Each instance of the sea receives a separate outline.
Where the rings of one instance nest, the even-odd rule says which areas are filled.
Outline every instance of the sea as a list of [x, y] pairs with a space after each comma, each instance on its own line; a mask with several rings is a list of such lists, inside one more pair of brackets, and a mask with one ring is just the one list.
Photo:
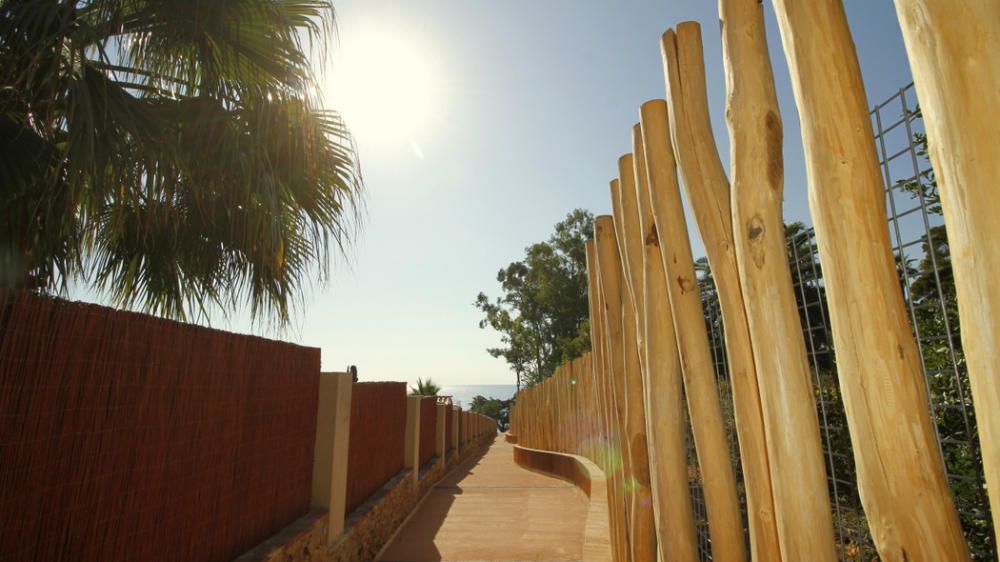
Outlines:
[[489, 398], [496, 398], [502, 400], [507, 400], [513, 397], [516, 391], [516, 385], [510, 384], [492, 384], [488, 385], [443, 385], [439, 395], [444, 396], [452, 396], [454, 404], [467, 408], [471, 404], [474, 397], [480, 395]]

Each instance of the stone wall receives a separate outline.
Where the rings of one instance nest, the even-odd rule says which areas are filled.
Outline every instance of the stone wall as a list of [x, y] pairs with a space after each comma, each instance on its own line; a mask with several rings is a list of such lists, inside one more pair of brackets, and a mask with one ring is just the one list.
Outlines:
[[373, 560], [392, 537], [422, 498], [450, 471], [491, 443], [496, 435], [486, 435], [461, 447], [458, 456], [451, 451], [446, 463], [438, 463], [436, 456], [420, 470], [418, 484], [414, 486], [411, 473], [407, 470], [402, 471], [350, 514], [345, 522], [345, 530], [331, 546], [326, 544], [327, 515], [323, 512], [312, 512], [296, 521], [265, 542], [238, 558], [236, 562], [359, 562]]

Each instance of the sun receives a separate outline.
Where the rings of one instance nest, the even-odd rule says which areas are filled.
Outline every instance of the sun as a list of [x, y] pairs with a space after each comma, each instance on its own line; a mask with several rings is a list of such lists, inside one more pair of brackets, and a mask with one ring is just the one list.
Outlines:
[[341, 112], [352, 133], [363, 142], [415, 144], [429, 125], [431, 115], [440, 94], [430, 61], [414, 39], [383, 28], [368, 28], [342, 37], [334, 55], [334, 68], [327, 87], [332, 106]]

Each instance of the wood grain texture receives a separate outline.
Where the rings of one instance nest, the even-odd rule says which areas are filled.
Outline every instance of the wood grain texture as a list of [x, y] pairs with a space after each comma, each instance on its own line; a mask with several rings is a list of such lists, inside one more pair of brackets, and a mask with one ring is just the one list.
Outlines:
[[782, 211], [783, 180], [782, 127], [764, 29], [763, 8], [756, 0], [719, 0], [727, 90], [727, 118], [731, 149], [733, 234], [744, 303], [759, 380], [781, 553], [784, 560], [835, 560], [837, 556], [819, 425], [806, 349], [789, 267]]
[[[740, 512], [735, 479], [729, 455], [729, 445], [725, 432], [706, 326], [676, 175], [670, 175], [671, 166], [649, 165], [649, 188], [654, 220], [659, 236], [659, 247], [663, 266], [667, 274], [669, 299], [673, 315], [674, 330], [681, 359], [683, 378], [694, 441], [702, 476], [714, 561], [741, 561], [746, 559], [742, 518]], [[666, 157], [670, 144], [665, 142], [667, 131], [646, 120], [648, 148], [663, 157], [673, 159], [672, 151]], [[661, 127], [667, 124], [665, 117], [658, 123]]]
[[823, 268], [840, 381], [856, 463], [859, 492], [877, 549], [883, 560], [967, 560], [969, 556], [949, 490], [928, 409], [928, 400], [917, 348], [908, 322], [885, 221], [884, 191], [858, 61], [840, 0], [797, 2], [773, 0], [799, 112], [805, 151], [810, 203]]
[[631, 512], [631, 496], [627, 487], [632, 474], [631, 457], [625, 429], [624, 394], [624, 350], [623, 327], [622, 270], [612, 216], [602, 215], [594, 219], [594, 234], [602, 307], [606, 364], [606, 390], [608, 415], [612, 429], [611, 468], [614, 472], [613, 485], [614, 498], [612, 512], [616, 514], [619, 542], [617, 560], [631, 560], [631, 536], [632, 530], [628, 516]]
[[624, 366], [627, 416], [626, 426], [632, 470], [632, 531], [631, 544], [634, 562], [656, 560], [656, 539], [652, 495], [649, 473], [646, 425], [646, 409], [644, 403], [642, 374], [644, 365], [640, 352], [641, 347], [639, 307], [643, 301], [641, 270], [642, 253], [641, 232], [638, 221], [633, 157], [630, 153], [619, 159], [619, 181], [612, 184], [611, 194], [615, 211], [614, 220], [625, 283], [623, 294], [623, 331], [625, 362]]
[[957, 292], [962, 339], [975, 406], [987, 488], [990, 496], [994, 528], [1000, 540], [1000, 385], [995, 372], [1000, 362], [1000, 294], [995, 287], [1000, 275], [1000, 202], [995, 193], [1000, 173], [1000, 4], [994, 0], [955, 0], [947, 2], [920, 0], [895, 0], [928, 138], [929, 152], [939, 186]]
[[697, 24], [689, 22], [678, 25], [676, 33], [669, 31], [662, 38], [662, 48], [669, 103], [671, 134], [685, 190], [702, 237], [718, 293], [725, 330], [725, 340], [730, 372], [735, 416], [745, 483], [752, 558], [764, 560], [780, 560], [772, 483], [757, 369], [754, 361], [733, 242], [729, 186], [715, 143], [708, 111], [700, 28]]
[[[686, 421], [681, 367], [670, 307], [667, 282], [659, 247], [659, 237], [653, 216], [649, 190], [648, 166], [671, 168], [673, 161], [658, 150], [664, 146], [651, 141], [652, 151], [644, 141], [645, 129], [640, 126], [634, 131], [633, 144], [639, 222], [642, 246], [643, 323], [645, 366], [643, 380], [647, 409], [647, 434], [649, 438], [649, 468], [658, 544], [664, 560], [675, 562], [696, 562], [698, 555], [688, 472], [685, 433]], [[646, 119], [645, 114], [648, 101], [641, 111], [642, 120]]]

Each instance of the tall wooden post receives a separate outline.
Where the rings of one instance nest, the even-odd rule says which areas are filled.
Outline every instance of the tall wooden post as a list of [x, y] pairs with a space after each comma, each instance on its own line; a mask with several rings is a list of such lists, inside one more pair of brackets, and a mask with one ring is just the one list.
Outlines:
[[886, 224], [884, 192], [861, 75], [842, 4], [836, 0], [809, 2], [774, 0], [803, 132], [810, 202], [823, 269], [841, 384], [854, 449], [860, 494], [879, 554], [885, 560], [960, 560], [970, 558], [950, 493], [933, 430], [919, 356], [908, 321]]
[[311, 507], [328, 511], [327, 544], [332, 544], [344, 529], [346, 497], [347, 467], [351, 412], [352, 376], [347, 373], [321, 373], [312, 479]]
[[[733, 183], [732, 188], [733, 232], [744, 305], [750, 327], [754, 356], [758, 371], [769, 375], [759, 378], [782, 555], [787, 561], [808, 558], [833, 560], [836, 556], [829, 497], [818, 421], [806, 350], [790, 273], [782, 212], [783, 175], [782, 152], [782, 129], [765, 34], [762, 6], [754, 0], [722, 0], [720, 4], [728, 101], [727, 118], [731, 140]], [[803, 487], [818, 491], [813, 494], [802, 494]]]
[[607, 490], [610, 513], [610, 533], [613, 550], [616, 554], [616, 560], [621, 560], [621, 537], [625, 534], [619, 518], [616, 490], [617, 472], [612, 465], [613, 429], [608, 413], [606, 375], [607, 349], [605, 345], [604, 308], [596, 249], [597, 225], [595, 221], [594, 239], [588, 240], [586, 244], [586, 253], [588, 277], [588, 292], [593, 360], [592, 364], [597, 426], [599, 438], [596, 461], [608, 478]]
[[[731, 463], [700, 294], [676, 176], [669, 173], [672, 166], [650, 166], [650, 191], [654, 220], [658, 231], [662, 263], [669, 279], [668, 290], [674, 321], [674, 329], [682, 362], [683, 376], [695, 445], [704, 482], [704, 488], [714, 560], [746, 560], [746, 555], [742, 521], [733, 470]], [[666, 130], [655, 130], [653, 121], [648, 121], [650, 143], [654, 137], [665, 138]], [[668, 145], [661, 140], [660, 157], [673, 160], [673, 152], [666, 150]], [[661, 114], [661, 125], [668, 124]]]
[[[605, 427], [605, 417], [603, 413], [603, 403], [600, 390], [603, 378], [603, 367], [604, 355], [603, 336], [600, 311], [598, 276], [596, 258], [595, 241], [592, 239], [587, 241], [585, 247], [588, 278], [588, 300], [591, 335], [593, 383], [597, 409], [595, 413], [598, 419], [598, 434], [608, 439], [609, 429]], [[605, 455], [608, 447], [600, 447], [598, 452], [599, 456], [595, 461], [604, 471], [608, 472]], [[609, 480], [612, 474], [608, 473]]]
[[686, 192], [702, 237], [717, 289], [725, 328], [725, 338], [737, 431], [745, 479], [752, 559], [780, 560], [774, 499], [757, 368], [754, 361], [733, 245], [733, 231], [729, 203], [729, 185], [715, 145], [708, 112], [700, 34], [697, 24], [681, 23], [675, 35], [671, 30], [664, 34], [662, 44], [674, 146]]
[[[696, 562], [698, 556], [688, 474], [681, 364], [677, 348], [668, 293], [668, 284], [660, 253], [658, 232], [653, 217], [649, 189], [649, 166], [668, 167], [673, 164], [661, 155], [668, 142], [665, 127], [660, 129], [661, 139], [644, 142], [645, 129], [641, 126], [634, 131], [633, 142], [640, 237], [642, 245], [643, 324], [645, 364], [644, 379], [649, 447], [649, 465], [658, 541], [664, 560], [679, 562]], [[646, 122], [646, 105], [642, 105], [641, 121]], [[658, 169], [657, 174], [667, 173]]]
[[962, 342], [968, 369], [995, 532], [1000, 541], [1000, 385], [995, 372], [1000, 362], [1000, 295], [995, 287], [1000, 275], [1000, 202], [995, 191], [1000, 172], [1000, 39], [1000, 4], [993, 0], [955, 0], [947, 3], [922, 0], [895, 0], [928, 138], [928, 147], [939, 187], [957, 292]]
[[631, 532], [627, 517], [631, 510], [631, 502], [626, 486], [632, 473], [629, 447], [624, 429], [624, 389], [622, 368], [624, 364], [624, 348], [622, 328], [621, 261], [618, 251], [612, 217], [604, 215], [595, 218], [594, 231], [601, 297], [604, 305], [602, 309], [607, 361], [606, 380], [609, 420], [617, 437], [615, 445], [619, 451], [621, 468], [611, 465], [615, 475], [614, 483], [619, 537], [619, 560], [631, 560], [630, 540]]
[[638, 309], [644, 301], [641, 285], [642, 249], [636, 200], [634, 168], [632, 154], [619, 158], [619, 181], [612, 184], [611, 193], [615, 228], [623, 276], [623, 328], [626, 417], [626, 429], [632, 468], [632, 530], [631, 545], [633, 562], [653, 561], [656, 557], [656, 539], [649, 473], [646, 430], [646, 419], [643, 392], [641, 356], [639, 352], [641, 344]]

